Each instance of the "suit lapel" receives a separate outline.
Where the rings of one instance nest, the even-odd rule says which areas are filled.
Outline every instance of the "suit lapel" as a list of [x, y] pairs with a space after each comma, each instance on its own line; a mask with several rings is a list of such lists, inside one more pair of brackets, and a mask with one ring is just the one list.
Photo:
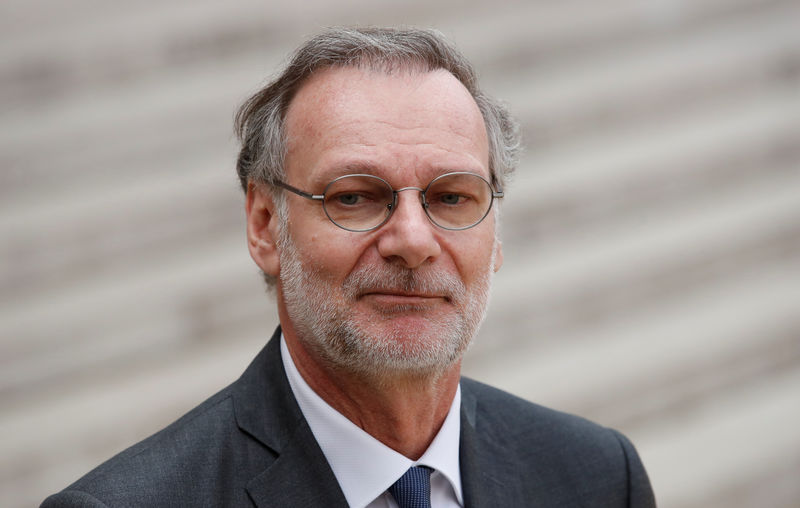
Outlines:
[[307, 424], [303, 421], [280, 451], [280, 455], [267, 469], [248, 483], [247, 490], [256, 505], [260, 507], [277, 507], [296, 506], [313, 507], [318, 506], [347, 508], [347, 502], [322, 452], [316, 442]]
[[514, 420], [521, 417], [498, 405], [496, 399], [498, 392], [468, 379], [462, 379], [462, 418], [460, 452], [460, 464], [465, 504], [466, 508], [508, 506], [580, 506], [579, 498], [572, 491], [576, 485], [570, 485], [569, 471], [564, 470], [568, 461], [553, 459], [568, 454], [572, 451], [569, 442], [564, 442], [563, 437], [553, 438], [556, 434], [549, 427], [557, 421], [544, 414], [539, 419], [534, 412], [527, 412], [524, 420]]
[[247, 482], [247, 490], [256, 505], [261, 507], [306, 506], [347, 507], [344, 496], [293, 395], [284, 371], [280, 353], [280, 327], [235, 385], [233, 396], [236, 420], [240, 429], [265, 446], [270, 453], [265, 455], [264, 470]]
[[504, 447], [495, 440], [481, 426], [482, 417], [478, 399], [467, 383], [462, 383], [461, 430], [460, 445], [460, 467], [465, 508], [476, 508], [506, 506], [526, 506], [526, 500], [521, 498], [511, 479], [520, 477], [520, 472], [514, 470], [514, 465], [503, 459], [509, 455], [505, 453]]
[[[347, 507], [346, 500], [294, 397], [283, 369], [279, 348], [280, 328], [237, 382], [233, 394], [236, 419], [240, 429], [266, 447], [264, 470], [247, 482], [247, 490], [255, 504], [260, 507], [305, 506]], [[520, 477], [519, 466], [503, 459], [509, 456], [500, 439], [495, 439], [492, 434], [491, 415], [481, 411], [480, 403], [469, 382], [462, 382], [460, 462], [465, 508], [475, 508], [505, 506], [523, 506], [530, 502], [519, 490], [516, 479]]]

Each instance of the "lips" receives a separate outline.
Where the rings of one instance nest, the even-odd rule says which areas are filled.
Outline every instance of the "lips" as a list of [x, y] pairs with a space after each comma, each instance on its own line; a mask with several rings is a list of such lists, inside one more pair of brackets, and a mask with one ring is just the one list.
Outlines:
[[421, 293], [399, 290], [389, 290], [383, 289], [377, 290], [371, 289], [362, 292], [359, 296], [359, 298], [368, 297], [372, 297], [385, 300], [412, 301], [417, 301], [421, 302], [433, 300], [439, 300], [450, 301], [449, 297], [445, 295], [432, 293]]
[[344, 295], [353, 301], [366, 297], [405, 303], [411, 303], [415, 302], [428, 303], [437, 299], [449, 302], [459, 301], [467, 290], [457, 275], [443, 271], [423, 271], [404, 268], [388, 264], [383, 266], [368, 265], [360, 267], [347, 276], [343, 284]]
[[360, 296], [386, 296], [397, 297], [418, 298], [425, 299], [442, 298], [446, 299], [447, 297], [442, 294], [411, 292], [399, 289], [368, 289], [363, 291], [362, 291]]

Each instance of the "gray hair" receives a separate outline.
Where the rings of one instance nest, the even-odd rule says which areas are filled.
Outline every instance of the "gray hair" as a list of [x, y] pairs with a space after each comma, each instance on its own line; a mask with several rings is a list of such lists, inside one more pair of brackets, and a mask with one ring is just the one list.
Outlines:
[[389, 73], [406, 69], [424, 72], [443, 69], [449, 72], [459, 80], [474, 98], [484, 119], [489, 143], [489, 167], [493, 182], [501, 188], [505, 188], [506, 177], [515, 170], [520, 149], [520, 138], [517, 124], [503, 105], [479, 90], [475, 72], [470, 63], [438, 31], [417, 29], [373, 28], [335, 28], [315, 36], [297, 50], [282, 73], [278, 77], [247, 100], [236, 113], [235, 128], [241, 147], [237, 161], [237, 172], [244, 190], [250, 181], [272, 183], [285, 177], [284, 163], [287, 147], [284, 124], [286, 112], [293, 97], [308, 78], [316, 71], [332, 67], [362, 67]]
[[[235, 118], [235, 130], [241, 146], [237, 161], [237, 171], [242, 187], [246, 191], [249, 182], [272, 184], [285, 178], [284, 162], [287, 150], [287, 143], [284, 123], [289, 104], [303, 84], [317, 71], [335, 67], [356, 67], [391, 73], [402, 71], [427, 72], [442, 69], [448, 71], [461, 82], [474, 99], [484, 119], [489, 145], [489, 170], [494, 186], [504, 189], [507, 178], [516, 167], [521, 146], [518, 126], [504, 105], [479, 90], [476, 74], [470, 63], [438, 31], [412, 28], [334, 28], [313, 37], [296, 51], [281, 74], [247, 100], [239, 109]], [[282, 194], [273, 185], [272, 189], [279, 218], [284, 224], [286, 212]], [[274, 277], [264, 275], [269, 288], [274, 285]]]

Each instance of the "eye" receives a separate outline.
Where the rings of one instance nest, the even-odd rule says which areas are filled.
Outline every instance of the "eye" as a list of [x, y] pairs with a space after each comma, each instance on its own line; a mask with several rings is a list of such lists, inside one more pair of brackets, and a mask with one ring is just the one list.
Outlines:
[[358, 194], [354, 193], [343, 193], [336, 196], [335, 198], [337, 202], [343, 205], [350, 205], [348, 206], [356, 205], [362, 197]]
[[335, 193], [326, 197], [326, 203], [330, 206], [336, 206], [350, 208], [368, 206], [372, 206], [376, 203], [382, 202], [381, 197], [368, 190], [346, 190], [344, 191]]
[[464, 205], [469, 200], [469, 196], [456, 192], [438, 192], [428, 198], [428, 202], [432, 205], [442, 205], [452, 207], [450, 206]]
[[462, 202], [465, 198], [464, 196], [454, 193], [444, 193], [446, 194], [441, 194], [437, 196], [437, 201], [443, 204], [450, 205], [456, 205]]

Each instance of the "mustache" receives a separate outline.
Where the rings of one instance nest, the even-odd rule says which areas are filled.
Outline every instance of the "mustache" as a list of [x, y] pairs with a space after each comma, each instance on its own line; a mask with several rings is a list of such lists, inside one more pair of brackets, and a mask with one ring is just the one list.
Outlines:
[[392, 264], [387, 264], [382, 266], [366, 265], [355, 269], [345, 279], [342, 286], [345, 295], [351, 299], [356, 299], [365, 294], [373, 292], [394, 292], [442, 296], [451, 301], [459, 301], [466, 295], [466, 287], [457, 275], [440, 270], [412, 269]]

